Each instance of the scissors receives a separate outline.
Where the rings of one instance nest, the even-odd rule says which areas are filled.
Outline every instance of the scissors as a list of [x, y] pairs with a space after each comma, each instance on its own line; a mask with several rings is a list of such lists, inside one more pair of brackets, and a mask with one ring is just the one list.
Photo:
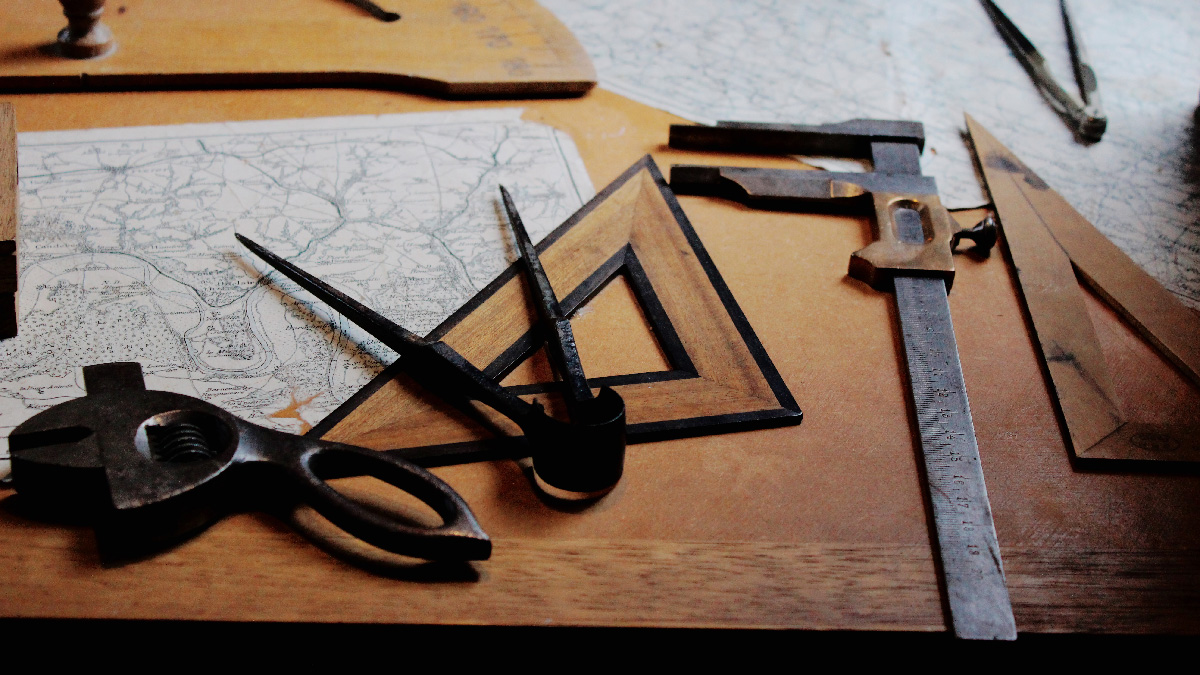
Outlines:
[[[490, 557], [491, 544], [462, 497], [430, 472], [399, 458], [359, 447], [288, 434], [251, 424], [208, 402], [184, 395], [146, 389], [139, 363], [110, 363], [83, 368], [86, 395], [49, 408], [19, 425], [9, 436], [12, 485], [31, 508], [43, 512], [90, 517], [99, 529], [126, 542], [174, 541], [220, 518], [227, 508], [250, 496], [290, 504], [305, 502], [339, 528], [369, 544], [391, 552], [432, 560], [481, 560]], [[424, 527], [364, 506], [333, 489], [327, 479], [361, 475], [370, 475], [410, 494], [434, 510], [444, 520], [441, 526]]]
[[1014, 55], [1024, 68], [1050, 104], [1067, 122], [1081, 139], [1098, 143], [1106, 129], [1107, 119], [1102, 110], [1095, 73], [1088, 61], [1087, 55], [1079, 34], [1075, 27], [1067, 0], [1060, 0], [1060, 11], [1065, 27], [1074, 74], [1080, 91], [1078, 98], [1064, 89], [1050, 73], [1043, 58], [1032, 43], [1002, 11], [992, 0], [981, 0], [985, 10]]
[[562, 379], [569, 420], [564, 422], [546, 414], [541, 403], [526, 401], [509, 392], [443, 342], [421, 338], [240, 234], [234, 236], [250, 251], [400, 355], [400, 366], [419, 384], [470, 413], [469, 400], [482, 402], [513, 421], [523, 432], [528, 445], [537, 484], [552, 496], [565, 499], [587, 499], [602, 495], [614, 487], [622, 476], [626, 443], [626, 413], [623, 398], [609, 387], [604, 387], [594, 396], [587, 382], [571, 330], [508, 191], [501, 187], [501, 196], [522, 257], [523, 266], [539, 315], [539, 327], [547, 343], [551, 364]]

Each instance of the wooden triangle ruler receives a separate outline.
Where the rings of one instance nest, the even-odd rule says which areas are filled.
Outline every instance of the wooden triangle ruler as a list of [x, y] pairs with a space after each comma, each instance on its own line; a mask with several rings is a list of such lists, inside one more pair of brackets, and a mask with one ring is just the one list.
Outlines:
[[1105, 358], [1088, 314], [1076, 275], [1124, 318], [1193, 384], [1200, 385], [1200, 317], [1137, 265], [969, 115], [966, 124], [999, 219], [1060, 414], [1067, 429], [1075, 456], [1082, 460], [1117, 460], [1143, 462], [1200, 462], [1200, 426], [1155, 424], [1128, 417], [1118, 402]]
[[[652, 159], [646, 155], [538, 245], [539, 255], [566, 313], [574, 313], [619, 274], [628, 282], [671, 367], [667, 370], [590, 378], [592, 387], [611, 386], [625, 399], [630, 443], [796, 424], [802, 420], [801, 412]], [[519, 429], [482, 405], [475, 416], [451, 409], [404, 376], [399, 364], [395, 364], [310, 432], [325, 438], [381, 449], [395, 449], [398, 454], [427, 465], [523, 456]], [[498, 381], [541, 347], [534, 325], [536, 315], [518, 267], [514, 264], [429, 335], [441, 340]], [[516, 394], [543, 402], [552, 413], [561, 406], [555, 382], [509, 387]]]

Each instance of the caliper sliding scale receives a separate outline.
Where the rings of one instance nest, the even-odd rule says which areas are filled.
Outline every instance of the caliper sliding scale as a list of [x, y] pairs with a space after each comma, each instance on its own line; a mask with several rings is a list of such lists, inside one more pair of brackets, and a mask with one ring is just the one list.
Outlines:
[[669, 145], [674, 148], [745, 153], [749, 152], [870, 159], [875, 170], [864, 173], [682, 165], [672, 166], [670, 184], [676, 194], [721, 196], [759, 207], [789, 210], [841, 208], [874, 212], [877, 240], [850, 257], [849, 274], [879, 290], [894, 290], [918, 425], [949, 613], [955, 636], [970, 639], [1016, 639], [1016, 630], [988, 498], [950, 314], [947, 293], [954, 276], [953, 247], [961, 237], [971, 238], [982, 252], [995, 243], [996, 228], [990, 220], [970, 230], [961, 230], [940, 202], [933, 178], [921, 175], [919, 161], [924, 142], [923, 125], [910, 121], [853, 120], [841, 123], [817, 126], [720, 122], [715, 126], [672, 125]]

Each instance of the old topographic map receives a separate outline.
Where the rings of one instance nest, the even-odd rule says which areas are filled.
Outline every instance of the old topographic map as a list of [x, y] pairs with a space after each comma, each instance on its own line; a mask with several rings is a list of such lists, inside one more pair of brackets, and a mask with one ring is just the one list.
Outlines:
[[[498, 202], [499, 183], [511, 190], [534, 239], [540, 239], [593, 196], [591, 182], [570, 138], [544, 125], [522, 121], [519, 108], [480, 111], [31, 133], [19, 137], [21, 226], [19, 336], [0, 342], [0, 437], [41, 409], [82, 395], [81, 366], [112, 361], [140, 361], [149, 387], [200, 397], [253, 422], [301, 434], [366, 384], [396, 356], [274, 272], [267, 269], [235, 241], [234, 232], [250, 237], [420, 335], [430, 331], [503, 270], [513, 258]], [[0, 449], [0, 475], [7, 473], [7, 442]]]

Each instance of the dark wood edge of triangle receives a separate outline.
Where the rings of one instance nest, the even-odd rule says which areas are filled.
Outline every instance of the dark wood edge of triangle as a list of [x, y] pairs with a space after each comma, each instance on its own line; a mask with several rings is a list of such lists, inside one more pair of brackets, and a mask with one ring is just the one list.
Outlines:
[[[726, 414], [704, 415], [632, 424], [627, 429], [629, 443], [635, 443], [799, 424], [803, 418], [801, 410], [730, 291], [650, 155], [641, 158], [536, 246], [542, 254], [627, 182], [647, 170], [738, 333], [775, 398], [775, 404], [756, 410]], [[574, 313], [619, 273], [626, 277], [670, 364], [671, 370], [590, 379], [596, 387], [698, 378], [687, 349], [680, 340], [632, 246], [628, 242], [561, 300], [565, 312]], [[525, 455], [523, 438], [496, 438], [483, 440], [420, 447], [391, 451], [413, 461], [429, 466]], [[395, 362], [307, 433], [312, 437], [326, 434], [393, 378], [404, 371]], [[510, 266], [463, 306], [428, 334], [429, 339], [441, 339], [521, 272], [516, 264]], [[532, 328], [483, 368], [488, 375], [499, 380], [542, 345]], [[554, 383], [511, 386], [509, 390], [519, 395], [553, 391]]]
[[[672, 370], [590, 379], [599, 386], [670, 380], [698, 376], [688, 353], [631, 246], [627, 244], [592, 274], [559, 304], [567, 315], [572, 315], [618, 275], [623, 275], [630, 285], [670, 365]], [[536, 328], [532, 328], [483, 369], [486, 375], [500, 381], [525, 359], [532, 355], [544, 343]], [[518, 394], [547, 392], [555, 388], [555, 383], [532, 384], [508, 388]]]
[[738, 332], [755, 361], [781, 408], [792, 412], [798, 417], [802, 415], [798, 405], [737, 302], [681, 207], [673, 192], [651, 157], [647, 154], [642, 160], [671, 211], [675, 220], [690, 244], [698, 262], [704, 271]]

